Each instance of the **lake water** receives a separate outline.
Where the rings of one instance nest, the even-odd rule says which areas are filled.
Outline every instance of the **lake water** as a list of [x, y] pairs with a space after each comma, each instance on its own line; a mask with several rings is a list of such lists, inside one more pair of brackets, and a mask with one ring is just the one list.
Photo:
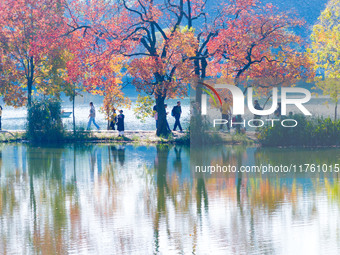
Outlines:
[[0, 254], [340, 254], [340, 182], [337, 174], [325, 178], [318, 174], [312, 176], [266, 177], [249, 178], [245, 175], [229, 176], [197, 176], [193, 172], [189, 161], [199, 161], [208, 164], [219, 162], [223, 164], [249, 165], [264, 161], [278, 164], [288, 160], [297, 163], [340, 163], [340, 149], [273, 149], [239, 146], [220, 146], [204, 152], [192, 148], [176, 146], [141, 146], [105, 144], [101, 145], [68, 145], [57, 147], [36, 147], [23, 144], [0, 144]]

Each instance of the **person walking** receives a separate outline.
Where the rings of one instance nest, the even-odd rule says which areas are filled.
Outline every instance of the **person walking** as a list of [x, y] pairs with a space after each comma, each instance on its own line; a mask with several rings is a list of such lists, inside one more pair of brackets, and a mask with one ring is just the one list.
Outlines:
[[[228, 132], [230, 132], [230, 106], [228, 102], [228, 99], [226, 98], [224, 98], [224, 101], [222, 105], [222, 119], [227, 120], [227, 124]], [[223, 123], [220, 127], [220, 129], [223, 129]]]
[[2, 120], [2, 107], [0, 104], [0, 130], [2, 130], [2, 122], [1, 124]]
[[179, 127], [181, 133], [183, 131], [181, 126], [180, 119], [182, 111], [181, 108], [181, 103], [182, 102], [178, 101], [176, 106], [173, 107], [172, 111], [172, 115], [175, 119], [175, 122], [173, 131], [176, 131], [177, 127]]
[[90, 130], [91, 124], [92, 121], [93, 123], [98, 130], [100, 130], [100, 127], [96, 124], [95, 120], [96, 112], [95, 108], [92, 101], [91, 103], [90, 101], [90, 109], [89, 120], [87, 128], [87, 130]]
[[118, 119], [117, 128], [118, 132], [119, 130], [119, 137], [122, 136], [124, 136], [124, 128], [125, 130], [124, 123], [124, 119], [125, 117], [123, 113], [123, 110], [118, 111], [120, 112], [120, 113], [117, 118]]
[[117, 109], [113, 108], [112, 113], [110, 119], [110, 128], [111, 130], [115, 130], [115, 126], [117, 123], [117, 117], [116, 110]]

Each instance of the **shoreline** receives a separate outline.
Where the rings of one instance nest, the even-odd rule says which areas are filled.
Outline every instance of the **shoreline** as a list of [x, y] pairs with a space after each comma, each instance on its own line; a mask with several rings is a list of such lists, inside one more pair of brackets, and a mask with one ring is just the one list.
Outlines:
[[[95, 143], [105, 143], [109, 142], [118, 143], [157, 144], [185, 144], [190, 145], [189, 132], [185, 131], [182, 133], [178, 131], [172, 131], [173, 135], [168, 138], [158, 137], [157, 138], [155, 130], [126, 130], [123, 137], [118, 137], [118, 131], [109, 130], [91, 131], [77, 131], [76, 137], [72, 137], [73, 131], [69, 130], [65, 132], [68, 137], [57, 143], [68, 143], [81, 142], [86, 143], [90, 142]], [[219, 132], [220, 141], [219, 144], [227, 144], [231, 145], [236, 144], [246, 144], [257, 143], [255, 132], [250, 132], [243, 135], [237, 135], [234, 133]], [[29, 142], [24, 136], [27, 131], [21, 130], [2, 130], [0, 133], [0, 143], [22, 142], [23, 143]]]
[[[67, 129], [65, 139], [59, 141], [54, 143], [46, 143], [50, 144], [95, 143], [99, 144], [108, 143], [145, 145], [152, 144], [164, 144], [185, 145], [190, 146], [190, 137], [189, 132], [185, 131], [181, 133], [178, 131], [172, 131], [172, 136], [168, 138], [158, 137], [157, 138], [155, 130], [129, 130], [125, 131], [124, 137], [118, 137], [118, 131], [107, 130], [93, 131], [77, 131], [76, 137], [73, 137], [73, 131]], [[261, 145], [256, 133], [253, 131], [249, 131], [243, 135], [238, 135], [234, 132], [229, 133], [225, 132], [219, 132], [213, 133], [216, 137], [211, 137], [212, 141], [209, 145], [255, 145], [263, 147], [282, 148], [340, 148], [340, 145], [310, 146], [275, 146]], [[27, 131], [21, 130], [0, 130], [0, 144], [9, 143], [31, 143], [24, 136]], [[40, 143], [32, 143], [35, 144], [42, 144]]]

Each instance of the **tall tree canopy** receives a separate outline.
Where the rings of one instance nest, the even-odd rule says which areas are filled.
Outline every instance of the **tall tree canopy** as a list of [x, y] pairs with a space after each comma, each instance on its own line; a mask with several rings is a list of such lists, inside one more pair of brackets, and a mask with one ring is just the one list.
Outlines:
[[330, 0], [325, 9], [321, 14], [317, 22], [313, 27], [311, 38], [312, 42], [311, 49], [311, 57], [315, 64], [315, 70], [319, 75], [315, 85], [322, 90], [324, 95], [330, 96], [335, 105], [335, 120], [337, 117], [337, 107], [340, 95], [340, 0]]
[[[126, 73], [131, 76], [132, 82], [138, 90], [155, 96], [158, 113], [158, 135], [168, 135], [164, 102], [166, 98], [180, 97], [187, 95], [187, 85], [193, 73], [192, 61], [188, 59], [195, 54], [196, 43], [192, 29], [180, 27], [183, 17], [183, 10], [179, 9], [174, 12], [169, 9], [168, 2], [143, 0], [134, 2], [123, 1], [89, 1], [81, 7], [79, 4], [71, 5], [70, 10], [72, 21], [70, 33], [74, 31], [84, 38], [83, 42], [87, 45], [79, 49], [79, 53], [88, 61], [83, 61], [81, 67], [86, 69], [90, 68], [93, 79], [102, 79], [107, 80], [109, 75], [116, 79], [118, 73], [107, 69], [107, 63], [112, 62], [112, 67], [126, 63], [121, 70], [125, 69]], [[103, 83], [103, 80], [99, 81], [94, 80], [86, 84], [88, 87]], [[118, 85], [117, 80], [111, 80], [110, 82]], [[180, 0], [180, 8], [183, 8], [183, 0]]]
[[[302, 21], [281, 13], [270, 4], [265, 5], [256, 0], [223, 1], [215, 5], [207, 7], [207, 1], [197, 0], [175, 0], [157, 1], [141, 0], [132, 2], [124, 0], [118, 1], [110, 1], [94, 0], [84, 2], [82, 6], [77, 0], [69, 9], [71, 19], [70, 32], [82, 38], [81, 46], [78, 51], [83, 60], [74, 66], [84, 68], [83, 74], [87, 72], [88, 88], [93, 89], [106, 82], [118, 84], [117, 76], [123, 69], [131, 78], [138, 91], [142, 91], [155, 96], [158, 113], [158, 124], [157, 135], [164, 135], [168, 134], [164, 104], [165, 99], [185, 96], [187, 92], [187, 86], [191, 78], [204, 78], [208, 75], [214, 77], [218, 76], [233, 77], [237, 80], [275, 75], [278, 83], [288, 80], [296, 80], [304, 75], [308, 67], [308, 61], [302, 51], [303, 40], [293, 33], [293, 28], [302, 25]], [[115, 71], [107, 66], [116, 66], [120, 65]]]
[[294, 28], [298, 27], [303, 25], [303, 21], [288, 13], [282, 13], [271, 4], [264, 5], [257, 1], [251, 1], [252, 8], [242, 9], [236, 13], [238, 19], [224, 21], [223, 28], [219, 31], [218, 35], [209, 41], [208, 48], [210, 53], [214, 53], [215, 59], [215, 68], [221, 73], [223, 77], [235, 79], [235, 84], [239, 85], [244, 81], [251, 79], [258, 80], [254, 83], [258, 87], [266, 88], [278, 85], [293, 83], [299, 79], [311, 76], [310, 65], [307, 56], [304, 52], [305, 43], [303, 39], [294, 33]]
[[[206, 0], [140, 0], [136, 1], [118, 0], [90, 0], [86, 1], [42, 0], [9, 0], [0, 2], [0, 13], [3, 18], [0, 22], [0, 92], [8, 103], [19, 106], [24, 100], [16, 100], [15, 97], [25, 99], [22, 88], [27, 88], [27, 98], [30, 105], [33, 86], [45, 94], [57, 95], [61, 91], [69, 91], [75, 83], [81, 83], [89, 93], [105, 95], [107, 102], [114, 98], [123, 98], [122, 87], [122, 78], [129, 75], [129, 80], [138, 90], [155, 97], [158, 114], [157, 135], [167, 135], [166, 114], [164, 106], [165, 99], [187, 96], [188, 84], [197, 79], [203, 79], [207, 77], [217, 77], [234, 78], [237, 84], [250, 79], [258, 79], [251, 86], [268, 88], [274, 80], [276, 84], [294, 81], [309, 74], [309, 64], [303, 52], [304, 43], [301, 37], [294, 34], [294, 28], [304, 23], [292, 15], [281, 13], [271, 4], [263, 4], [257, 0], [224, 0], [212, 5]], [[264, 76], [268, 78], [266, 83], [260, 81]]]
[[[18, 96], [23, 97], [22, 88], [27, 88], [27, 100], [29, 106], [31, 102], [32, 90], [35, 85], [40, 86], [48, 86], [50, 80], [46, 80], [46, 71], [45, 67], [52, 64], [51, 59], [57, 47], [66, 25], [64, 14], [64, 3], [60, 0], [9, 0], [0, 2], [0, 57], [1, 73], [2, 93], [8, 102], [17, 105], [24, 102], [26, 98], [18, 101], [14, 97]], [[7, 94], [12, 91], [16, 93]]]

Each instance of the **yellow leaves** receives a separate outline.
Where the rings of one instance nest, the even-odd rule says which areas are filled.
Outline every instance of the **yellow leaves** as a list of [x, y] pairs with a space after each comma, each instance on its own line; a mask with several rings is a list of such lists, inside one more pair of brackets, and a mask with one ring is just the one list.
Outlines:
[[328, 79], [322, 80], [320, 79], [316, 81], [316, 88], [321, 89], [323, 93], [323, 95], [329, 96], [334, 103], [338, 102], [340, 98], [340, 79], [336, 79], [330, 78], [332, 79]]
[[113, 110], [117, 110], [121, 107], [130, 108], [131, 102], [128, 98], [125, 97], [121, 90], [121, 87], [115, 84], [109, 84], [105, 87], [104, 91], [96, 91], [99, 93], [105, 96], [104, 97], [104, 98], [102, 110], [105, 114], [108, 120], [111, 116], [113, 112]]
[[195, 55], [195, 52], [198, 47], [198, 42], [196, 38], [194, 33], [194, 29], [188, 29], [188, 27], [185, 27], [181, 30], [178, 28], [174, 33], [168, 43], [170, 54], [179, 54], [184, 55], [188, 57], [191, 57]]
[[150, 97], [149, 95], [145, 96], [138, 95], [137, 100], [135, 106], [133, 110], [137, 119], [138, 119], [143, 123], [145, 122], [146, 118], [151, 117], [155, 116], [154, 115], [153, 107], [155, 103], [155, 100]]
[[[335, 79], [340, 78], [340, 56], [339, 52], [340, 44], [340, 27], [338, 23], [339, 17], [340, 4], [340, 0], [330, 0], [327, 5], [325, 10], [321, 13], [318, 24], [314, 25], [313, 30], [311, 37], [312, 42], [311, 49], [309, 49], [308, 53], [310, 57], [314, 64], [314, 68], [317, 72], [322, 73], [325, 78], [333, 78]], [[319, 84], [323, 89], [324, 93], [328, 93], [328, 88], [323, 85]], [[328, 85], [331, 87], [334, 85]]]

